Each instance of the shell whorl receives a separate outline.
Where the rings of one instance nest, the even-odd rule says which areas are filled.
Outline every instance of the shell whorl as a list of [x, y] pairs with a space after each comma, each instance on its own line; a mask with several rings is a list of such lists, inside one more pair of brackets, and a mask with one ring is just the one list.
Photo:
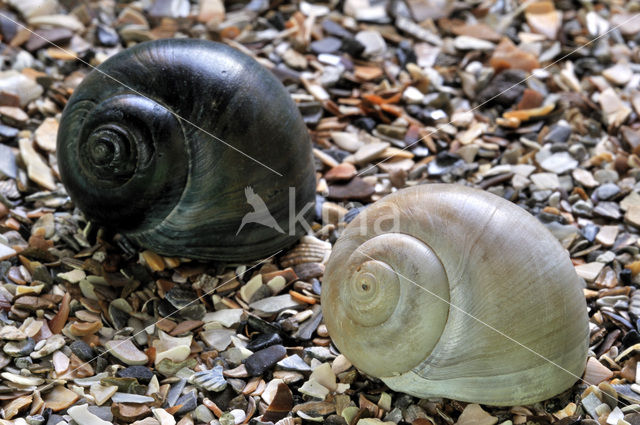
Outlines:
[[[304, 210], [308, 219], [314, 208], [303, 209], [315, 199], [315, 178], [308, 133], [296, 106], [287, 91], [275, 77], [253, 59], [223, 44], [194, 39], [170, 39], [141, 43], [113, 56], [88, 75], [74, 92], [63, 113], [58, 136], [58, 157], [62, 179], [72, 199], [88, 218], [123, 232], [134, 242], [164, 255], [221, 260], [249, 260], [269, 255], [294, 242], [304, 230], [299, 222], [290, 229], [290, 216]], [[250, 222], [239, 231], [242, 217], [253, 210], [244, 191], [248, 188], [262, 199], [278, 226], [269, 227]], [[290, 205], [289, 188], [295, 188], [295, 202]]]
[[[79, 207], [95, 220], [123, 228], [152, 227], [157, 223], [152, 219], [166, 216], [178, 201], [184, 188], [188, 171], [188, 162], [181, 125], [171, 112], [161, 105], [147, 98], [134, 94], [119, 94], [103, 99], [75, 102], [66, 112], [65, 131], [78, 136], [67, 138], [69, 142], [60, 145], [61, 170], [65, 183], [72, 194], [81, 193], [75, 200]], [[83, 158], [70, 166], [65, 162], [67, 158]], [[153, 207], [155, 214], [148, 213]]]
[[[335, 344], [356, 367], [383, 380], [393, 389], [422, 397], [442, 396], [467, 401], [497, 405], [523, 404], [546, 399], [568, 388], [581, 374], [585, 364], [588, 333], [586, 307], [578, 278], [564, 249], [538, 221], [516, 205], [488, 193], [458, 185], [425, 185], [399, 191], [373, 204], [352, 221], [335, 244], [324, 275], [322, 299], [325, 321]], [[383, 264], [375, 280], [380, 298], [372, 302], [372, 311], [366, 311], [366, 300], [352, 297], [358, 288], [358, 275], [371, 264]]]
[[[448, 308], [449, 288], [444, 270], [437, 256], [421, 241], [409, 235], [396, 233], [379, 234], [365, 241], [352, 252], [342, 270], [347, 277], [340, 293], [340, 303], [328, 303], [325, 309], [325, 315], [334, 319], [344, 317], [338, 322], [341, 329], [331, 333], [334, 341], [347, 357], [359, 360], [356, 364], [360, 369], [374, 376], [391, 376], [408, 370], [421, 361], [435, 346], [445, 325]], [[404, 335], [413, 343], [391, 349], [379, 341], [394, 341], [398, 335]], [[422, 294], [424, 289], [412, 282], [420, 282], [427, 285], [436, 296], [425, 300]], [[423, 304], [414, 306], [415, 300], [424, 300]], [[330, 292], [326, 296], [333, 299], [335, 295]], [[329, 290], [341, 290], [330, 285]], [[408, 308], [398, 308], [402, 306], [413, 306]]]

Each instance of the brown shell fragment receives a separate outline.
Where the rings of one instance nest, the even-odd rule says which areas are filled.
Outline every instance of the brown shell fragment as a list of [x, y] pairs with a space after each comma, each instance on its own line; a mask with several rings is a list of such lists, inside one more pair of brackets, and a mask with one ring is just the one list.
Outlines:
[[146, 405], [142, 404], [120, 403], [113, 403], [111, 407], [111, 411], [115, 418], [124, 422], [129, 423], [146, 417], [151, 415], [151, 409]]
[[57, 314], [49, 321], [49, 328], [53, 334], [57, 334], [61, 332], [65, 325], [67, 321], [69, 314], [69, 310], [70, 296], [68, 292], [64, 295]]
[[287, 416], [293, 407], [293, 396], [291, 391], [285, 383], [278, 384], [276, 393], [272, 401], [268, 407], [262, 418], [263, 421], [270, 421], [274, 423]]
[[71, 324], [69, 329], [71, 333], [75, 336], [85, 336], [94, 334], [102, 328], [102, 323], [98, 321], [93, 322], [78, 322]]
[[77, 401], [80, 397], [78, 394], [70, 390], [63, 386], [59, 385], [55, 387], [43, 397], [45, 408], [51, 408], [55, 412], [63, 410], [67, 408]]
[[505, 112], [502, 116], [506, 119], [517, 119], [521, 121], [526, 121], [536, 117], [541, 117], [546, 115], [550, 113], [555, 108], [555, 104], [549, 104], [538, 108], [530, 109], [518, 110]]
[[23, 411], [31, 404], [32, 400], [32, 396], [28, 395], [30, 396], [25, 396], [19, 397], [13, 400], [7, 404], [4, 408], [4, 419], [11, 419]]
[[534, 69], [539, 68], [539, 63], [537, 59], [533, 54], [520, 49], [510, 40], [505, 37], [498, 45], [494, 51], [489, 63], [494, 68], [497, 73], [505, 69], [519, 69], [530, 72]]

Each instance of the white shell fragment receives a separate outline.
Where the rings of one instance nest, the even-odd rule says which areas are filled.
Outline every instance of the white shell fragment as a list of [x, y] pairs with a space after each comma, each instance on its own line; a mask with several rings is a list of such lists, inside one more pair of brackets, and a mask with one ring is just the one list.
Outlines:
[[111, 423], [103, 420], [89, 411], [87, 404], [83, 404], [70, 407], [67, 412], [73, 419], [73, 420], [79, 424], [88, 425], [112, 425]]

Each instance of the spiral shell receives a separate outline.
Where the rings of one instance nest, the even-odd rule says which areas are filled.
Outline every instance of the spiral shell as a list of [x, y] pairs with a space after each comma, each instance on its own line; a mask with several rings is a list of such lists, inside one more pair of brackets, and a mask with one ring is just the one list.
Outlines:
[[587, 310], [579, 279], [566, 252], [555, 238], [533, 217], [519, 207], [494, 195], [459, 185], [436, 184], [405, 189], [386, 197], [364, 210], [345, 230], [334, 246], [323, 280], [322, 303], [325, 321], [335, 345], [361, 371], [381, 379], [392, 389], [421, 397], [446, 397], [464, 401], [495, 405], [527, 404], [546, 399], [570, 387], [580, 377], [585, 365], [588, 335]]
[[[124, 233], [131, 241], [165, 255], [206, 259], [245, 260], [266, 256], [294, 242], [304, 230], [299, 220], [289, 220], [297, 215], [307, 218], [314, 212], [308, 205], [314, 201], [315, 179], [308, 132], [295, 105], [279, 81], [252, 58], [223, 44], [191, 39], [171, 39], [142, 43], [113, 56], [86, 77], [69, 100], [60, 123], [57, 152], [61, 177], [72, 199], [88, 218]], [[254, 195], [263, 200], [273, 221], [268, 225], [257, 222], [242, 223], [242, 217], [254, 211], [249, 198]]]

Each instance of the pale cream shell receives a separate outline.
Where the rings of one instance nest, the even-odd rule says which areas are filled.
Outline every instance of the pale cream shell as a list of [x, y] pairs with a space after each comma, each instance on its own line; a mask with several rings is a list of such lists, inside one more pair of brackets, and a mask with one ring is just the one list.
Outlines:
[[367, 208], [349, 224], [335, 245], [324, 274], [322, 297], [324, 319], [336, 346], [357, 368], [381, 379], [392, 389], [420, 397], [446, 397], [464, 401], [495, 405], [527, 404], [547, 399], [569, 388], [584, 371], [588, 342], [588, 316], [580, 282], [566, 251], [538, 220], [516, 205], [489, 193], [459, 185], [434, 184], [405, 189], [386, 197]]

